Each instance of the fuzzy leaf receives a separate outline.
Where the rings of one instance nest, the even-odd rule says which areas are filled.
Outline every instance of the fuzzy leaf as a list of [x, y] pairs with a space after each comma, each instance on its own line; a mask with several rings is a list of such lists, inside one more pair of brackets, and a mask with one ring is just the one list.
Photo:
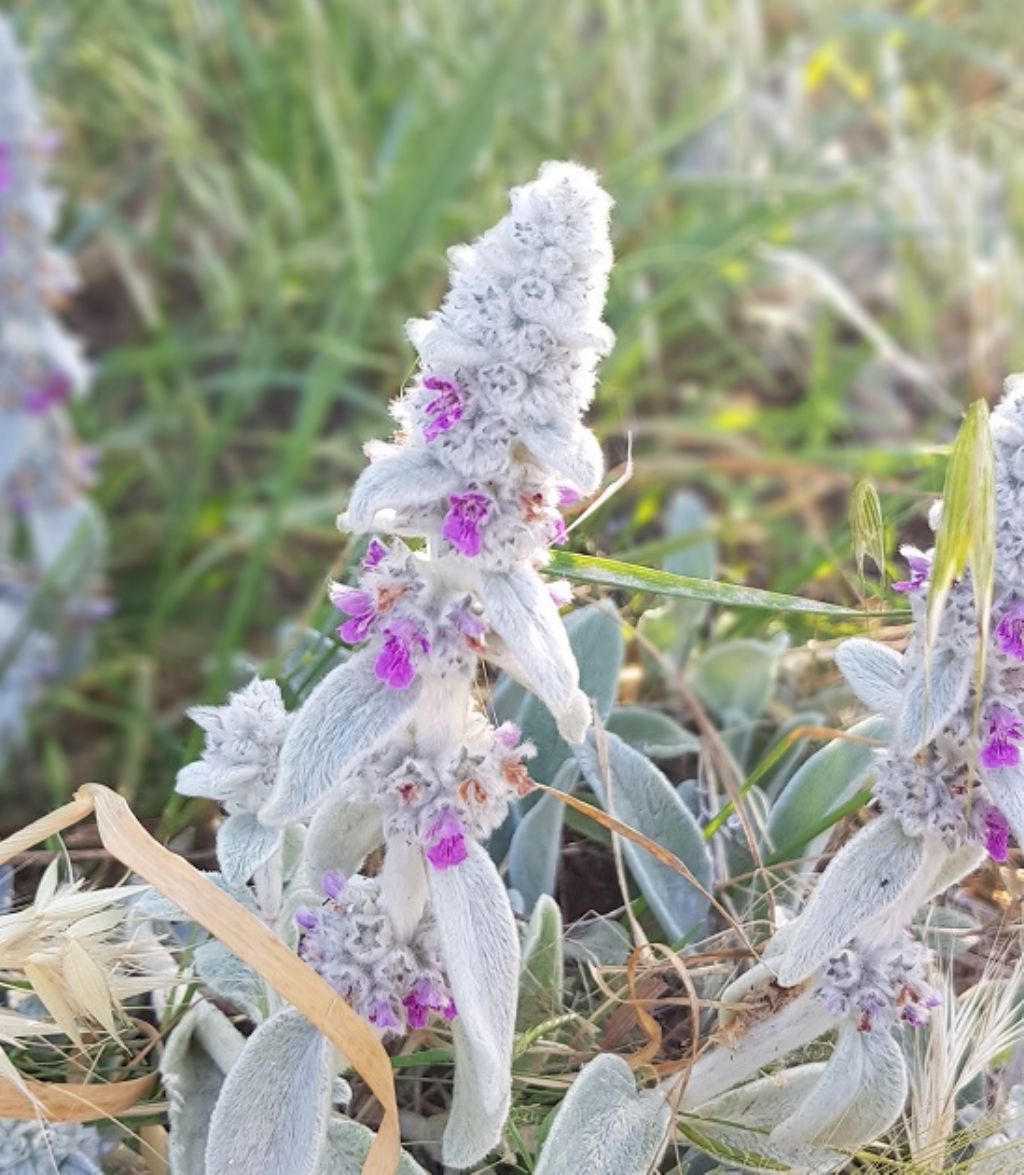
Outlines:
[[[317, 1175], [362, 1175], [363, 1165], [375, 1135], [369, 1128], [351, 1118], [343, 1117], [333, 1117], [328, 1126], [326, 1140]], [[426, 1171], [404, 1150], [402, 1150], [396, 1175], [427, 1175]]]
[[521, 441], [538, 463], [547, 467], [570, 483], [585, 497], [592, 495], [600, 486], [604, 470], [604, 461], [600, 446], [592, 432], [575, 421], [570, 428], [559, 425], [535, 426], [525, 428], [520, 434]]
[[680, 1103], [681, 1111], [702, 1108], [715, 1098], [746, 1081], [765, 1067], [802, 1048], [835, 1027], [836, 1019], [810, 990], [804, 990], [770, 1013], [746, 1027], [740, 1035], [734, 1031], [725, 1035], [716, 1047], [705, 1052], [694, 1065]]
[[607, 719], [606, 728], [642, 754], [655, 759], [670, 759], [686, 754], [699, 754], [701, 745], [699, 736], [683, 727], [671, 717], [657, 710], [641, 705], [633, 705], [613, 708]]
[[860, 701], [872, 711], [891, 717], [898, 713], [902, 703], [901, 685], [903, 657], [888, 646], [863, 638], [854, 638], [844, 642], [836, 652], [836, 662], [851, 689]]
[[596, 1175], [636, 1175], [656, 1169], [671, 1135], [672, 1114], [664, 1091], [657, 1089], [638, 1093], [635, 1078], [627, 1063], [617, 1055], [604, 1052], [583, 1067], [563, 1100], [546, 1138], [535, 1171], [535, 1175], [579, 1175], [582, 1171]]
[[[578, 665], [580, 690], [588, 699], [592, 699], [599, 715], [604, 718], [613, 706], [624, 657], [624, 644], [620, 620], [605, 609], [591, 606], [579, 609], [568, 616], [564, 623], [573, 657]], [[527, 694], [516, 720], [524, 735], [537, 748], [537, 754], [529, 763], [530, 776], [543, 783], [552, 784], [556, 774], [571, 755], [571, 749], [559, 732], [550, 710], [531, 694]]]
[[853, 1151], [878, 1138], [899, 1116], [907, 1096], [908, 1080], [903, 1054], [891, 1031], [884, 1029], [860, 1033], [852, 1023], [844, 1023], [838, 1035], [837, 1043], [815, 1086], [795, 1111], [772, 1130], [771, 1139], [785, 1144], [809, 1143]]
[[[171, 1175], [206, 1175], [206, 1149], [211, 1116], [224, 1082], [224, 1070], [202, 1043], [201, 1025], [216, 1020], [229, 1057], [236, 1060], [246, 1042], [222, 1013], [211, 1005], [200, 1003], [190, 1008], [176, 1025], [167, 1040], [160, 1061], [161, 1077], [168, 1104], [169, 1130], [169, 1155]], [[231, 1048], [233, 1035], [235, 1048]]]
[[[662, 562], [663, 569], [678, 576], [695, 577], [707, 581], [713, 580], [717, 569], [717, 545], [712, 535], [713, 524], [707, 505], [699, 495], [683, 492], [673, 496], [666, 511], [665, 526], [666, 542], [674, 547]], [[644, 638], [666, 653], [676, 665], [684, 664], [708, 612], [709, 604], [691, 599], [674, 599], [659, 607], [645, 611], [638, 626]]]
[[[576, 754], [585, 778], [604, 808], [618, 819], [658, 843], [684, 863], [706, 890], [712, 885], [712, 861], [696, 821], [665, 776], [652, 763], [613, 734], [605, 734], [613, 794], [608, 796], [593, 734]], [[702, 922], [708, 907], [708, 899], [685, 878], [637, 845], [623, 839], [623, 851], [633, 876], [666, 931], [675, 939], [684, 938]]]
[[256, 871], [269, 860], [281, 842], [281, 828], [263, 825], [253, 812], [240, 812], [226, 817], [217, 832], [217, 854], [221, 872], [228, 887], [239, 887], [248, 882]]
[[333, 1080], [332, 1051], [327, 1040], [297, 1011], [288, 1007], [264, 1022], [248, 1040], [243, 1053], [228, 1074], [210, 1122], [206, 1161], [209, 1175], [250, 1174], [259, 1170], [280, 1175], [311, 1175], [317, 1170], [326, 1132]]
[[324, 873], [334, 870], [346, 878], [359, 871], [367, 856], [382, 844], [384, 840], [380, 809], [377, 805], [356, 804], [343, 800], [326, 802], [317, 811], [310, 825], [304, 848], [307, 875], [311, 884], [318, 888]]
[[784, 636], [782, 640], [767, 642], [748, 639], [729, 641], [712, 647], [700, 658], [693, 680], [693, 688], [701, 698], [719, 717], [751, 721], [760, 714], [770, 698], [776, 662], [786, 643]]
[[[772, 808], [767, 827], [767, 837], [773, 849], [801, 856], [815, 833], [830, 812], [837, 810], [860, 789], [873, 767], [877, 748], [866, 742], [836, 739], [817, 751], [804, 762], [781, 791]], [[883, 718], [871, 717], [851, 727], [849, 733], [857, 737], [882, 742], [889, 736], [890, 724]]]
[[445, 870], [429, 870], [429, 882], [442, 953], [458, 1015], [454, 1023], [455, 1053], [455, 1093], [443, 1145], [445, 1163], [460, 1168], [476, 1163], [498, 1142], [508, 1109], [511, 1085], [511, 1060], [520, 960], [519, 940], [505, 887], [485, 850], [476, 841], [468, 841], [469, 857], [462, 863]]
[[266, 998], [262, 981], [255, 971], [240, 960], [218, 940], [211, 939], [196, 948], [194, 955], [195, 968], [203, 983], [219, 998], [235, 1006], [257, 1023], [266, 1017]]
[[[520, 894], [525, 912], [531, 911], [540, 897], [554, 893], [561, 847], [565, 805], [555, 796], [543, 793], [515, 827], [508, 852], [508, 876], [510, 887]], [[566, 764], [573, 774], [577, 773], [576, 763]]]
[[898, 902], [913, 882], [923, 859], [924, 845], [920, 839], [907, 837], [892, 816], [881, 816], [859, 831], [843, 848], [820, 878], [805, 909], [766, 948], [763, 959], [775, 972], [781, 985], [788, 987], [800, 982], [853, 938], [862, 925]]
[[517, 1026], [523, 1032], [554, 1016], [561, 1010], [564, 973], [562, 916], [557, 903], [547, 895], [540, 895], [527, 928], [520, 975]]
[[501, 1139], [510, 1101], [510, 1079], [503, 1080], [504, 1100], [489, 1108], [483, 1101], [484, 1089], [493, 1065], [482, 1056], [477, 1043], [471, 1037], [458, 1016], [451, 1026], [455, 1056], [452, 1102], [442, 1141], [442, 1155], [445, 1166], [460, 1170], [476, 1166], [486, 1155], [497, 1147]]
[[339, 526], [345, 530], [359, 533], [388, 528], [376, 525], [380, 513], [442, 502], [450, 494], [463, 487], [459, 476], [426, 450], [403, 446], [388, 448], [365, 468], [354, 485], [346, 511], [339, 519]]
[[408, 716], [419, 694], [421, 684], [418, 680], [407, 690], [396, 690], [375, 677], [370, 656], [364, 651], [323, 678], [294, 718], [281, 751], [279, 770], [272, 793], [258, 815], [265, 824], [280, 825], [296, 822], [321, 799], [340, 783], [348, 769], [387, 738]]
[[[922, 897], [922, 906], [943, 893], [982, 865], [988, 855], [983, 846], [977, 843], [969, 843], [955, 851], [947, 852], [944, 857], [937, 865], [936, 871], [929, 888]], [[934, 915], [941, 912], [941, 908], [932, 907], [928, 915]]]
[[930, 743], [946, 724], [949, 718], [966, 700], [974, 667], [971, 660], [949, 649], [941, 649], [933, 653], [905, 683], [896, 732], [900, 747], [910, 754]]
[[678, 1126], [688, 1140], [714, 1157], [729, 1164], [731, 1169], [765, 1172], [812, 1170], [817, 1173], [833, 1170], [848, 1162], [848, 1157], [800, 1144], [786, 1145], [775, 1141], [770, 1134], [771, 1128], [794, 1112], [812, 1091], [825, 1067], [824, 1063], [813, 1063], [783, 1069], [732, 1090], [701, 1105], [694, 1118], [683, 1117]]
[[480, 592], [488, 624], [504, 643], [519, 669], [522, 682], [551, 710], [562, 737], [571, 743], [580, 741], [590, 721], [589, 706], [579, 688], [579, 674], [565, 627], [545, 585], [533, 569], [521, 568], [508, 573], [484, 572], [481, 577]]

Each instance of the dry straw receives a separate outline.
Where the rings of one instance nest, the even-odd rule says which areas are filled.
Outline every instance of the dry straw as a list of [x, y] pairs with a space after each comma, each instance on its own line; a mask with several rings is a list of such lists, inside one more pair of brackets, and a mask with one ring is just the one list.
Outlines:
[[[379, 1100], [384, 1116], [364, 1165], [364, 1175], [388, 1175], [398, 1169], [401, 1139], [390, 1059], [371, 1028], [331, 988], [283, 944], [266, 926], [213, 884], [187, 862], [155, 841], [138, 821], [123, 798], [100, 784], [86, 784], [77, 791], [72, 801], [0, 842], [0, 866], [34, 845], [94, 814], [102, 844], [112, 855], [185, 912], [258, 973], [337, 1047]], [[152, 1087], [151, 1076], [106, 1086], [45, 1085], [25, 1081], [28, 1096], [12, 1082], [0, 1080], [0, 1117], [32, 1120], [41, 1116], [54, 1121], [82, 1121], [118, 1114], [147, 1095]]]

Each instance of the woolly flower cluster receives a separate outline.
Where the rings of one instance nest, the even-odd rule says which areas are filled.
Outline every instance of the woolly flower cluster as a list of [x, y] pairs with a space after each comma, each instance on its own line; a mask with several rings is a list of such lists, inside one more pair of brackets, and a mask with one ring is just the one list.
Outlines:
[[383, 900], [378, 880], [359, 876], [347, 881], [331, 870], [321, 880], [328, 901], [317, 910], [303, 909], [295, 916], [302, 931], [299, 955], [323, 976], [364, 1018], [388, 1036], [425, 1027], [431, 1014], [438, 1014], [451, 1022], [457, 1009], [448, 989], [434, 923], [428, 913], [422, 918], [413, 935], [404, 941], [397, 933]]
[[218, 833], [218, 854], [225, 881], [235, 886], [252, 879], [265, 917], [284, 904], [267, 896], [280, 876], [285, 827], [309, 823], [303, 851], [309, 880], [326, 891], [328, 902], [298, 914], [301, 956], [384, 1035], [422, 1027], [432, 1013], [454, 1021], [456, 1076], [443, 1157], [453, 1167], [473, 1166], [497, 1143], [508, 1111], [520, 944], [505, 885], [481, 843], [505, 819], [510, 801], [531, 788], [527, 764], [534, 751], [511, 722], [495, 728], [474, 702], [473, 685], [481, 658], [503, 669], [548, 706], [564, 739], [579, 744], [590, 726], [590, 708], [559, 612], [568, 590], [540, 578], [550, 545], [566, 538], [560, 508], [596, 492], [604, 472], [600, 448], [580, 418], [593, 397], [598, 360], [613, 340], [601, 317], [611, 257], [608, 198], [590, 172], [574, 164], [551, 163], [533, 182], [511, 192], [511, 213], [475, 243], [451, 251], [452, 286], [438, 313], [407, 328], [420, 358], [419, 371], [393, 409], [400, 430], [389, 444], [374, 444], [340, 523], [370, 536], [358, 584], [332, 584], [328, 595], [342, 617], [337, 635], [357, 650], [322, 680], [292, 716], [272, 683], [254, 682], [222, 708], [192, 711], [208, 735], [203, 759], [180, 773], [178, 790], [215, 799], [231, 813]]
[[990, 419], [995, 456], [996, 541], [995, 582], [983, 681], [975, 680], [981, 634], [969, 574], [952, 586], [931, 649], [926, 648], [924, 619], [934, 552], [903, 548], [910, 570], [907, 578], [893, 586], [908, 596], [918, 627], [903, 657], [857, 639], [841, 648], [838, 660], [855, 692], [894, 723], [892, 744], [877, 759], [875, 792], [880, 802], [909, 837], [935, 837], [951, 852], [972, 844], [983, 844], [994, 860], [1005, 861], [1010, 831], [1024, 844], [1024, 586], [1024, 513], [1024, 381], [1017, 377], [1008, 381], [1006, 394]]
[[0, 1120], [0, 1169], [8, 1175], [37, 1175], [41, 1172], [52, 1171], [67, 1175], [101, 1175], [103, 1157], [111, 1147], [94, 1126], [71, 1123], [40, 1123], [33, 1121]]
[[277, 759], [290, 722], [277, 682], [257, 679], [233, 695], [228, 706], [197, 706], [188, 711], [189, 717], [205, 731], [205, 747], [200, 759], [182, 769], [178, 776], [176, 788], [181, 794], [217, 800], [230, 814], [258, 811], [269, 795], [274, 781]]
[[836, 1017], [852, 1016], [860, 1032], [867, 1032], [881, 1025], [890, 1027], [900, 1022], [917, 1028], [926, 1023], [930, 1012], [942, 1001], [926, 979], [932, 952], [907, 936], [894, 944], [876, 945], [857, 940], [827, 962], [814, 993]]
[[[841, 1017], [836, 1048], [797, 1113], [771, 1137], [852, 1148], [881, 1134], [900, 1114], [909, 1088], [905, 1060], [891, 1030], [899, 1024], [919, 1025], [939, 1000], [925, 978], [930, 954], [906, 932], [917, 909], [976, 867], [988, 852], [995, 860], [1006, 860], [1010, 832], [1024, 845], [1024, 507], [1024, 379], [1014, 377], [990, 420], [995, 459], [996, 550], [990, 645], [980, 658], [982, 634], [969, 575], [951, 586], [929, 646], [924, 635], [934, 552], [907, 548], [908, 576], [893, 586], [909, 599], [917, 626], [904, 654], [868, 639], [850, 639], [837, 650], [837, 662], [856, 696], [874, 712], [887, 743], [873, 754], [874, 795], [882, 811], [843, 846], [819, 878], [804, 908], [769, 940], [759, 964], [731, 986], [742, 997], [765, 983], [793, 991], [776, 1023], [770, 1018], [755, 1026], [728, 1058], [730, 1073], [744, 1075], [744, 1064], [757, 1065], [765, 1034], [775, 1029], [788, 1053], [829, 1030], [820, 1012]], [[841, 1130], [834, 1121], [836, 1100], [849, 1099]], [[941, 505], [931, 514], [933, 527], [941, 520]]]
[[[0, 688], [0, 756], [21, 724], [23, 712], [55, 670], [72, 671], [84, 656], [88, 626], [107, 609], [98, 589], [103, 529], [85, 493], [93, 478], [93, 454], [75, 439], [65, 408], [71, 396], [84, 390], [90, 377], [77, 343], [62, 327], [53, 312], [74, 285], [72, 262], [50, 244], [60, 203], [57, 194], [45, 184], [45, 174], [56, 140], [45, 127], [24, 61], [7, 22], [0, 17], [0, 75], [5, 80], [0, 95], [0, 611], [0, 665], [16, 664], [16, 675], [23, 684], [16, 699], [5, 682]], [[57, 632], [63, 660], [56, 663], [53, 644], [37, 632], [42, 624]], [[44, 601], [38, 588], [45, 578], [51, 586]]]

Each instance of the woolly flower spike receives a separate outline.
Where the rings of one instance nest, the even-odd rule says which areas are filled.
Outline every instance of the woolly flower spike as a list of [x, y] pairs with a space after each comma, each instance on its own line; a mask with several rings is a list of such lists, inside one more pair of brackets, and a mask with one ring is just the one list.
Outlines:
[[825, 966], [822, 978], [814, 993], [835, 1016], [852, 1016], [861, 1032], [886, 1028], [902, 1022], [917, 1028], [926, 1022], [931, 1011], [941, 1003], [941, 999], [925, 978], [932, 953], [904, 935], [901, 941], [889, 945], [877, 946], [857, 941], [834, 957]]
[[[843, 1020], [834, 1053], [797, 1109], [770, 1132], [773, 1143], [820, 1143], [852, 1149], [882, 1132], [901, 1111], [908, 1087], [902, 1055], [889, 1029], [900, 1023], [919, 1026], [939, 999], [926, 980], [929, 953], [904, 933], [918, 908], [978, 865], [986, 851], [998, 862], [1006, 859], [1010, 831], [1024, 843], [1024, 668], [1024, 576], [1024, 381], [1017, 379], [992, 415], [997, 531], [996, 569], [990, 623], [980, 625], [969, 574], [950, 588], [931, 647], [925, 645], [925, 615], [933, 554], [904, 547], [911, 575], [893, 587], [907, 595], [918, 626], [904, 654], [864, 639], [852, 639], [839, 648], [837, 661], [856, 696], [891, 723], [891, 744], [876, 753], [873, 789], [883, 811], [836, 854], [820, 877], [804, 909], [766, 944], [761, 963], [731, 989], [747, 996], [768, 974], [781, 989], [808, 985], [793, 995], [778, 1018], [791, 1035], [776, 1056], [820, 1034], [816, 1021], [803, 1030], [791, 1008], [806, 1019], [806, 994]], [[722, 1064], [712, 1054], [705, 1068], [741, 1080], [764, 1064], [774, 1016], [748, 1031]], [[860, 1102], [864, 1113], [853, 1134], [836, 1117]], [[987, 629], [992, 643], [981, 659], [979, 644]], [[699, 1089], [702, 1076], [695, 1069], [690, 1082]], [[984, 662], [984, 678], [978, 681], [975, 666]]]
[[286, 736], [290, 717], [285, 709], [277, 682], [257, 678], [244, 688], [231, 695], [227, 704], [219, 707], [200, 706], [189, 709], [189, 716], [206, 732], [206, 745], [200, 760], [179, 771], [176, 788], [181, 794], [215, 800], [230, 812], [256, 812], [265, 801], [275, 778], [280, 750]]
[[[567, 738], [578, 742], [588, 723], [568, 645], [558, 637], [557, 607], [534, 570], [567, 535], [559, 508], [595, 491], [604, 469], [599, 445], [579, 419], [593, 397], [597, 363], [613, 340], [601, 317], [611, 256], [608, 228], [610, 201], [590, 172], [573, 164], [547, 164], [536, 181], [511, 193], [511, 214], [472, 245], [451, 250], [451, 289], [435, 316], [409, 324], [409, 335], [421, 358], [420, 372], [393, 409], [401, 430], [395, 443], [368, 447], [371, 464], [355, 485], [342, 526], [355, 531], [387, 530], [428, 540], [432, 561], [445, 565], [446, 589], [470, 593], [483, 617], [482, 645], [506, 668], [505, 646], [518, 663], [517, 672], [554, 712]], [[381, 668], [397, 689], [413, 679], [433, 640], [422, 622], [418, 630], [396, 633]], [[343, 609], [354, 608], [342, 630], [343, 639], [360, 640], [379, 624], [382, 608], [360, 597], [338, 597]]]
[[1021, 746], [1024, 740], [1024, 588], [1021, 571], [1024, 548], [1024, 381], [1014, 376], [990, 420], [995, 455], [996, 569], [984, 681], [973, 680], [981, 636], [969, 574], [952, 586], [947, 598], [932, 649], [925, 648], [923, 614], [932, 554], [904, 547], [912, 577], [893, 587], [908, 593], [919, 625], [903, 657], [887, 655], [865, 640], [848, 641], [837, 658], [851, 686], [864, 702], [894, 720], [894, 744], [879, 756], [875, 794], [909, 837], [937, 837], [951, 853], [971, 844], [983, 845], [997, 861], [1006, 858], [1008, 829], [1021, 841], [1024, 836], [1024, 796]]
[[[53, 140], [44, 125], [26, 66], [7, 22], [0, 16], [0, 287], [0, 593], [28, 591], [25, 614], [34, 629], [58, 632], [61, 657], [52, 667], [61, 674], [77, 671], [88, 654], [87, 629], [107, 611], [100, 593], [100, 567], [104, 546], [102, 525], [85, 493], [92, 480], [91, 455], [76, 441], [64, 406], [73, 395], [84, 390], [90, 378], [78, 344], [54, 318], [53, 308], [74, 285], [74, 266], [51, 245], [59, 201], [44, 179]], [[21, 728], [8, 714], [0, 717], [0, 759]]]
[[[276, 699], [260, 729], [249, 728], [241, 694], [227, 712], [200, 710], [196, 716], [210, 731], [204, 760], [183, 772], [178, 786], [244, 807], [226, 822], [217, 843], [224, 877], [227, 859], [243, 862], [230, 875], [266, 888], [267, 833], [313, 816], [304, 850], [308, 873], [334, 864], [351, 876], [327, 875], [325, 906], [298, 911], [301, 955], [383, 1035], [398, 1035], [437, 1016], [451, 1021], [456, 1073], [442, 1150], [448, 1167], [472, 1168], [498, 1143], [508, 1110], [521, 948], [507, 891], [482, 842], [505, 819], [510, 800], [532, 788], [525, 765], [535, 751], [510, 723], [494, 729], [472, 704], [479, 659], [486, 655], [539, 697], [569, 742], [582, 742], [591, 713], [554, 596], [538, 573], [550, 544], [565, 541], [561, 507], [595, 491], [602, 477], [601, 448], [579, 420], [593, 393], [596, 363], [612, 342], [601, 316], [611, 254], [608, 233], [609, 201], [590, 172], [571, 164], [548, 164], [535, 182], [511, 193], [512, 214], [473, 245], [452, 251], [452, 289], [435, 317], [409, 327], [421, 368], [393, 412], [401, 426], [393, 443], [368, 445], [369, 465], [354, 487], [342, 525], [355, 532], [391, 532], [389, 541], [371, 537], [357, 583], [331, 585], [330, 599], [341, 615], [338, 636], [359, 649], [321, 680], [288, 725]], [[372, 852], [383, 857], [373, 880], [356, 873]], [[227, 829], [245, 817], [252, 821], [238, 836]], [[413, 550], [403, 537], [426, 540]]]
[[412, 938], [404, 942], [391, 921], [377, 880], [357, 876], [341, 886], [336, 875], [325, 877], [323, 887], [329, 900], [317, 910], [300, 910], [296, 917], [302, 932], [298, 953], [366, 1019], [388, 1037], [425, 1026], [432, 1013], [451, 1021], [457, 1011], [447, 984], [434, 925], [428, 911], [422, 917]]
[[[188, 714], [207, 734], [202, 758], [179, 771], [175, 788], [181, 794], [216, 800], [229, 814], [217, 832], [218, 858], [224, 880], [231, 887], [242, 886], [279, 853], [282, 831], [279, 827], [265, 824], [257, 815], [271, 791], [278, 772], [280, 755], [291, 719], [284, 706], [279, 687], [274, 681], [255, 679], [248, 686], [230, 696], [228, 704], [219, 707], [203, 706], [192, 708]], [[264, 912], [276, 912], [277, 899], [262, 895], [269, 903]]]

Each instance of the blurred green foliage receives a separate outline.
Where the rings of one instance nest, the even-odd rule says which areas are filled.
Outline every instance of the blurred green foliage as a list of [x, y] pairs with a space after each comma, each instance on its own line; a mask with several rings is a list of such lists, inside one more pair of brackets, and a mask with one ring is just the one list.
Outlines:
[[[39, 788], [35, 799], [20, 787], [12, 822], [84, 778], [103, 778], [158, 813], [188, 746], [180, 711], [197, 698], [220, 700], [252, 657], [278, 657], [280, 625], [301, 616], [328, 630], [323, 588], [329, 565], [341, 572], [350, 553], [332, 527], [370, 436], [387, 432], [386, 404], [412, 368], [401, 323], [436, 306], [446, 285], [445, 248], [484, 229], [503, 213], [506, 190], [551, 157], [573, 157], [598, 168], [616, 200], [616, 266], [608, 316], [619, 342], [605, 368], [594, 419], [614, 465], [632, 432], [637, 465], [631, 482], [572, 534], [577, 552], [662, 564], [661, 522], [670, 492], [697, 486], [711, 502], [725, 580], [856, 606], [863, 604], [847, 521], [848, 495], [860, 477], [878, 486], [891, 540], [942, 478], [935, 442], [951, 438], [960, 407], [1024, 361], [1019, 333], [1006, 330], [1016, 304], [1000, 267], [1022, 239], [1024, 180], [1018, 149], [1022, 72], [1012, 50], [1022, 37], [1012, 7], [996, 2], [828, 4], [639, 0], [540, 2], [253, 0], [34, 0], [13, 10], [65, 148], [59, 170], [67, 194], [66, 241], [83, 266], [85, 284], [69, 313], [101, 369], [94, 394], [76, 409], [78, 429], [103, 451], [98, 498], [113, 524], [110, 588], [118, 606], [91, 672], [59, 692], [37, 719], [36, 738], [10, 775]], [[978, 199], [947, 183], [961, 203], [933, 217], [920, 201], [945, 191], [925, 165], [935, 144], [979, 161]], [[836, 625], [814, 616], [735, 611], [716, 621], [737, 636], [759, 636], [785, 625], [798, 641]]]

